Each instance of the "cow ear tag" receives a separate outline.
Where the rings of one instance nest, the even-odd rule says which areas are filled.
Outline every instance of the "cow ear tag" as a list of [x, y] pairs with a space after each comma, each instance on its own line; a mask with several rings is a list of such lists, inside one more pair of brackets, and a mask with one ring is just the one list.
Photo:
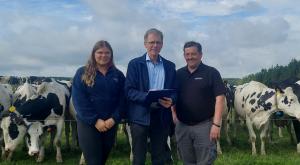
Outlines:
[[10, 112], [15, 112], [16, 111], [16, 107], [15, 106], [11, 106], [9, 109]]

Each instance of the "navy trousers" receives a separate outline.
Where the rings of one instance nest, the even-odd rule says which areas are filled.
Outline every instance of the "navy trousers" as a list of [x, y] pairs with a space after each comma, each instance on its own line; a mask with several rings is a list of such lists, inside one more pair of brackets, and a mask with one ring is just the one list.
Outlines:
[[130, 128], [132, 137], [133, 165], [144, 165], [146, 160], [147, 146], [147, 141], [148, 137], [150, 138], [151, 158], [152, 165], [164, 165], [166, 160], [166, 158], [165, 158], [167, 154], [165, 149], [167, 142], [167, 138], [169, 134], [170, 130], [170, 126], [166, 126], [162, 124], [160, 112], [153, 112], [155, 113], [151, 113], [151, 115], [150, 126], [145, 126], [138, 124], [134, 123], [130, 123]]
[[86, 161], [88, 165], [105, 165], [105, 163], [107, 159], [115, 141], [116, 131], [117, 126], [115, 126], [109, 130], [105, 132], [102, 133], [97, 130], [94, 126], [91, 126], [79, 120], [78, 119], [77, 124], [78, 136], [79, 144], [84, 156]]

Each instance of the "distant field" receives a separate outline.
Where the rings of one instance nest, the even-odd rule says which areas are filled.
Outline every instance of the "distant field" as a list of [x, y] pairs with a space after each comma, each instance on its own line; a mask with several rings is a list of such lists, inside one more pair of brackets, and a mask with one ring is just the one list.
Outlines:
[[[247, 132], [246, 128], [238, 128], [238, 138], [234, 142], [233, 146], [228, 146], [223, 138], [221, 142], [223, 145], [223, 155], [219, 156], [214, 165], [300, 165], [300, 154], [296, 154], [296, 145], [290, 143], [290, 138], [287, 134], [286, 130], [284, 130], [284, 138], [279, 138], [277, 130], [274, 129], [273, 133], [274, 139], [273, 143], [268, 143], [266, 147], [267, 156], [251, 156], [251, 149], [247, 139], [248, 139]], [[118, 136], [118, 145], [114, 148], [110, 158], [107, 163], [107, 165], [129, 165], [129, 148], [127, 143], [123, 134]], [[33, 158], [28, 156], [26, 151], [23, 152], [21, 148], [14, 154], [12, 162], [0, 162], [1, 165], [28, 165], [37, 164]], [[78, 164], [81, 152], [79, 150], [73, 151], [66, 150], [64, 145], [62, 153], [63, 155], [64, 165], [71, 165]], [[45, 161], [40, 164], [47, 165], [51, 165], [56, 164], [55, 157], [55, 152], [47, 148], [46, 153]], [[179, 165], [183, 164], [178, 160], [176, 158], [174, 164]], [[257, 149], [259, 153], [260, 150], [260, 146], [258, 142]], [[147, 165], [151, 164], [148, 157]], [[177, 157], [175, 151], [173, 154]]]

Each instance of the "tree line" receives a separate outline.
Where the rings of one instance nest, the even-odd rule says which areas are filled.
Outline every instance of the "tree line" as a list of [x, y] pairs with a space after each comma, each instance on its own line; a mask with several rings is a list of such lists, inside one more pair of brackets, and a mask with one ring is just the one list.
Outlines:
[[292, 78], [295, 79], [300, 79], [300, 61], [297, 60], [293, 58], [287, 66], [282, 66], [277, 64], [276, 66], [272, 66], [271, 68], [267, 69], [262, 69], [260, 72], [246, 76], [236, 82], [239, 84], [243, 84], [248, 82], [252, 80], [258, 81], [263, 83], [267, 85], [271, 83], [281, 81]]
[[238, 85], [246, 83], [251, 81], [252, 80], [264, 83], [264, 84], [268, 85], [274, 82], [277, 82], [292, 78], [292, 79], [296, 79], [299, 80], [300, 78], [300, 61], [293, 58], [287, 66], [275, 65], [268, 69], [262, 69], [260, 72], [248, 75], [240, 79], [238, 78], [224, 78], [231, 84]]

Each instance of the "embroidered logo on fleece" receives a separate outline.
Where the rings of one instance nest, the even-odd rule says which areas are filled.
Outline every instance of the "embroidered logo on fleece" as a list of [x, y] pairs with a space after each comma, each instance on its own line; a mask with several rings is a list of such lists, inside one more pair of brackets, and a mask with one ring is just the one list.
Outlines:
[[118, 78], [114, 78], [112, 79], [116, 82], [118, 82]]

